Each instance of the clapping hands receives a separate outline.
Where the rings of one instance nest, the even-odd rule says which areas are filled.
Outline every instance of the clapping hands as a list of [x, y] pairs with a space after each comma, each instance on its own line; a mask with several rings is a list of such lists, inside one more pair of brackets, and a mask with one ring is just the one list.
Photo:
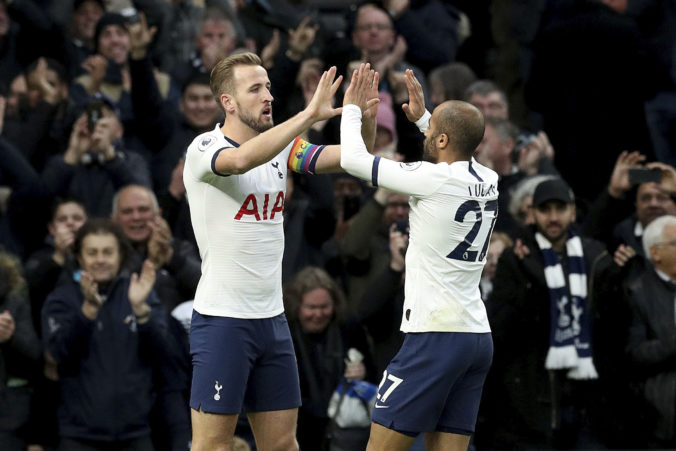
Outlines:
[[158, 215], [148, 224], [152, 231], [152, 232], [148, 241], [148, 258], [154, 264], [156, 268], [160, 268], [170, 262], [173, 256], [173, 250], [172, 243], [173, 237], [168, 223], [159, 215]]
[[144, 261], [140, 274], [136, 273], [132, 274], [129, 286], [128, 296], [132, 309], [137, 316], [141, 315], [144, 311], [148, 309], [146, 301], [154, 285], [156, 278], [156, 272], [154, 264], [148, 259]]

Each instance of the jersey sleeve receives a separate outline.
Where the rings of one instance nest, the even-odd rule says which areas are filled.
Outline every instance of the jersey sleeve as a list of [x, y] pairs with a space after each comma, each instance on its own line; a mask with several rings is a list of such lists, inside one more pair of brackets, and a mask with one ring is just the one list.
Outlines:
[[387, 189], [418, 197], [428, 195], [436, 191], [439, 187], [449, 176], [436, 165], [426, 162], [401, 163], [369, 154], [361, 135], [361, 110], [355, 105], [345, 105], [343, 109], [341, 124], [341, 165], [348, 173], [359, 178], [370, 181], [374, 186], [380, 186]]
[[215, 164], [217, 158], [221, 151], [227, 151], [233, 146], [223, 146], [215, 137], [207, 135], [198, 137], [189, 145], [186, 157], [188, 166], [193, 176], [199, 180], [204, 180], [214, 176], [227, 176], [231, 174], [220, 173], [216, 171]]

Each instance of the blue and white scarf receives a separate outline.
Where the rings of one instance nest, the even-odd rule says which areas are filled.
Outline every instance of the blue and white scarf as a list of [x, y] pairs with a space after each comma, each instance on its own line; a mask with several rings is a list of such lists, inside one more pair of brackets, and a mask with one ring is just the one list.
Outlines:
[[592, 360], [590, 315], [587, 306], [587, 280], [581, 239], [571, 229], [566, 245], [569, 272], [568, 285], [556, 252], [552, 249], [551, 244], [543, 235], [537, 232], [535, 238], [543, 256], [545, 265], [544, 272], [550, 295], [550, 345], [545, 364], [546, 369], [571, 369], [566, 375], [572, 379], [596, 379], [598, 376]]

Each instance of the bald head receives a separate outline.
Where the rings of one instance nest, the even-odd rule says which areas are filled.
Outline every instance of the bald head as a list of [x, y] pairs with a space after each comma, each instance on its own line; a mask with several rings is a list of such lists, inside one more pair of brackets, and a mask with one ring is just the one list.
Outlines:
[[469, 158], [473, 153], [482, 140], [484, 132], [484, 118], [481, 112], [473, 105], [467, 102], [455, 100], [451, 100], [442, 103], [434, 110], [433, 117], [435, 124], [436, 134], [447, 134], [449, 141], [449, 145], [451, 149], [458, 153], [459, 156]]

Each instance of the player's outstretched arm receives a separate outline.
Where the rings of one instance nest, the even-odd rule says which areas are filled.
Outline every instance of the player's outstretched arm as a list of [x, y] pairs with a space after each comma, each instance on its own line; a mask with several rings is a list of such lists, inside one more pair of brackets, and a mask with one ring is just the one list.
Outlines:
[[378, 103], [378, 98], [371, 98], [373, 84], [377, 82], [377, 75], [368, 64], [361, 64], [359, 68], [353, 72], [350, 85], [344, 94], [343, 107], [343, 114], [341, 122], [341, 166], [349, 173], [363, 179], [369, 179], [374, 159], [373, 155], [368, 153], [362, 134], [362, 117], [367, 110]]
[[269, 161], [277, 155], [281, 150], [298, 136], [307, 130], [316, 122], [328, 119], [341, 113], [343, 108], [333, 108], [332, 99], [342, 80], [342, 76], [336, 77], [336, 66], [323, 73], [316, 89], [313, 97], [305, 109], [286, 121], [245, 142], [239, 147], [237, 152], [221, 152], [216, 159], [215, 168], [218, 173], [233, 174], [240, 174]]
[[[370, 71], [373, 72], [373, 79], [367, 93], [367, 106], [362, 117], [363, 121], [361, 129], [361, 135], [369, 152], [372, 151], [375, 143], [377, 106], [379, 101], [378, 96], [378, 83], [379, 77], [377, 72]], [[340, 162], [341, 156], [341, 147], [338, 145], [327, 146], [319, 156], [315, 167], [316, 173], [328, 173], [343, 172]], [[369, 71], [371, 66], [362, 64], [363, 70]], [[356, 70], [353, 76], [356, 76], [357, 72]]]
[[368, 92], [376, 75], [363, 65], [352, 76], [352, 82], [345, 94], [341, 124], [341, 165], [345, 171], [359, 178], [370, 181], [375, 186], [379, 186], [402, 193], [418, 196], [422, 196], [434, 192], [447, 176], [445, 171], [438, 171], [435, 165], [423, 162], [419, 162], [406, 165], [390, 160], [372, 155], [367, 152], [365, 144], [360, 132], [362, 124], [362, 111], [367, 110], [371, 102], [377, 102], [377, 99], [370, 99]]

